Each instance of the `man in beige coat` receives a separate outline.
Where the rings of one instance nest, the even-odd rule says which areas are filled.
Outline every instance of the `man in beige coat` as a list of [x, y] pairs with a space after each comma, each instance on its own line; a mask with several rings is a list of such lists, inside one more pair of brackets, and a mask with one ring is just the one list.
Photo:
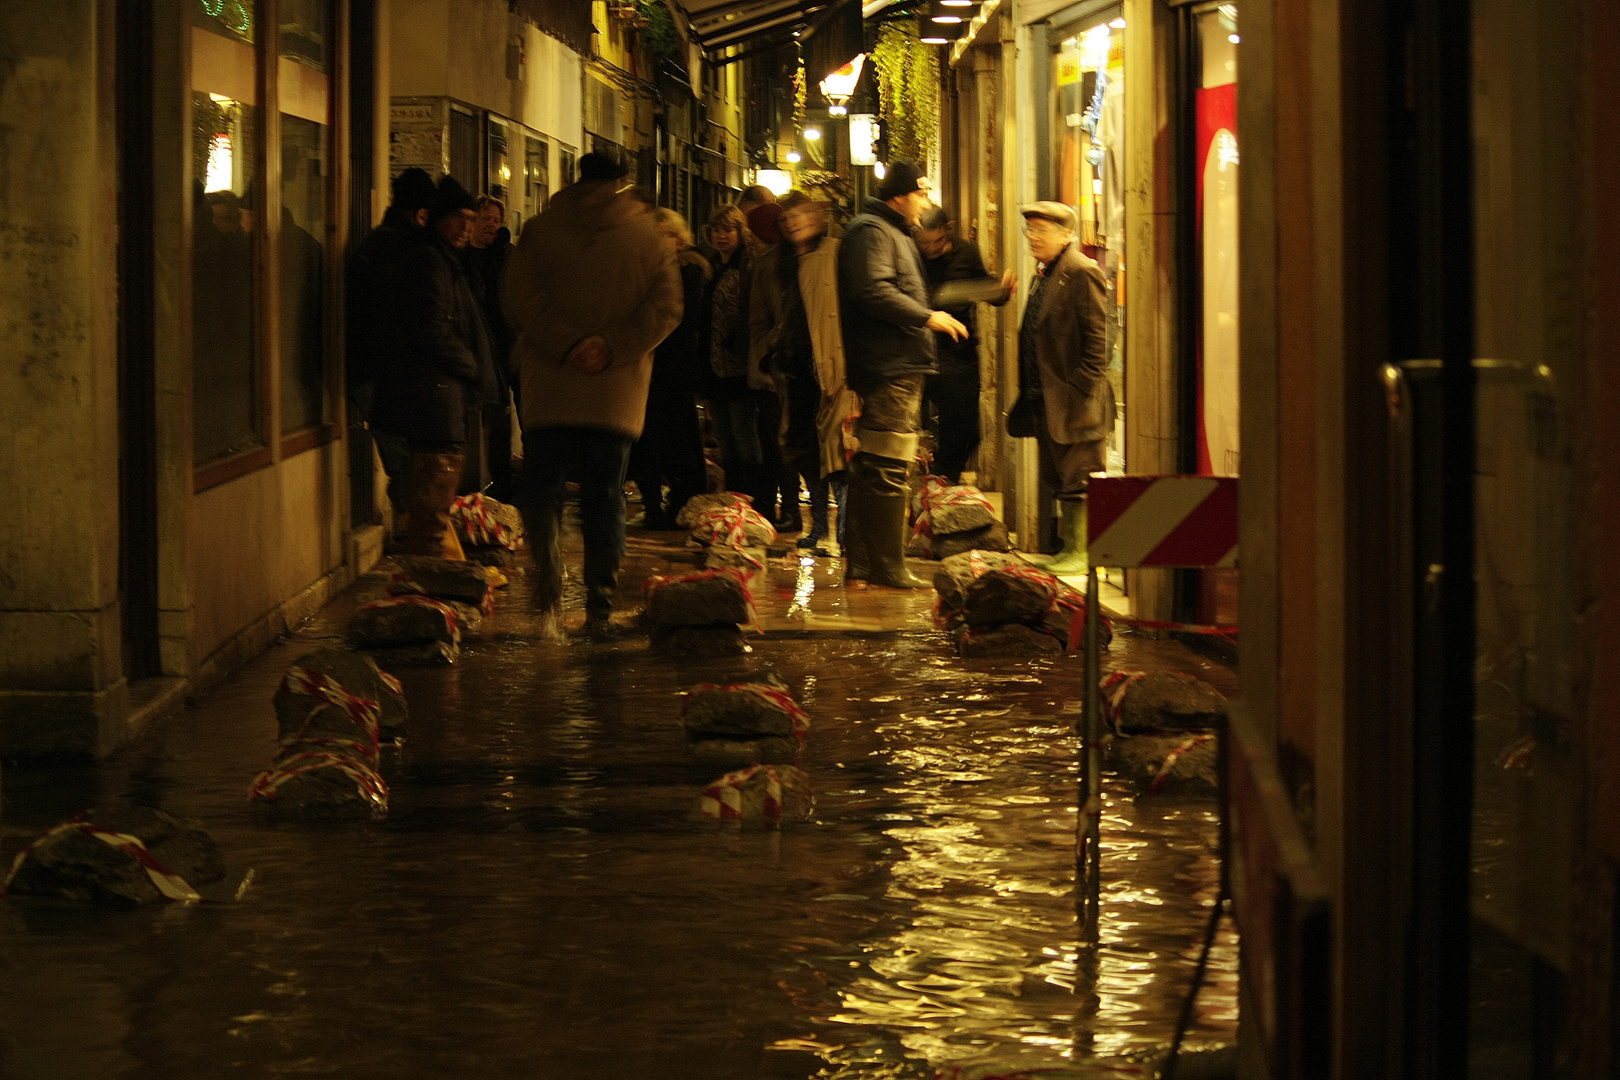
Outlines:
[[506, 267], [503, 304], [516, 339], [514, 354], [522, 387], [523, 467], [516, 492], [536, 563], [534, 598], [548, 636], [557, 637], [563, 576], [559, 544], [565, 481], [579, 481], [586, 593], [586, 635], [598, 640], [611, 636], [610, 616], [625, 545], [624, 484], [630, 448], [642, 429], [655, 348], [680, 322], [683, 306], [680, 273], [643, 202], [622, 191], [625, 169], [606, 157], [589, 153], [579, 160], [580, 181], [559, 191], [545, 211], [528, 222]]

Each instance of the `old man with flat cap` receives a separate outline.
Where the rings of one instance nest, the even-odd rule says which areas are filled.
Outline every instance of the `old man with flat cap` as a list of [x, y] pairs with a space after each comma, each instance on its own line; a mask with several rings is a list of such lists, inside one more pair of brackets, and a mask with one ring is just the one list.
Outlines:
[[1104, 471], [1107, 440], [1115, 425], [1115, 400], [1108, 377], [1106, 281], [1099, 266], [1075, 247], [1075, 213], [1063, 203], [1044, 201], [1024, 206], [1025, 234], [1039, 267], [1029, 290], [1019, 336], [1020, 397], [1008, 416], [1009, 434], [1038, 439], [1042, 476], [1057, 493], [1061, 509], [1062, 551], [1042, 565], [1051, 572], [1064, 575], [1083, 574], [1089, 570], [1085, 525], [1087, 488], [1091, 474]]

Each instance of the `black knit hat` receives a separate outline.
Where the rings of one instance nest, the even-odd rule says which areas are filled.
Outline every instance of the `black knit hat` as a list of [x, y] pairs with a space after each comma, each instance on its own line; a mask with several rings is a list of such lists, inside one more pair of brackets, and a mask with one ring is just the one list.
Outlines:
[[477, 200], [453, 177], [447, 174], [439, 182], [430, 209], [430, 221], [436, 221], [459, 211], [477, 209]]
[[885, 201], [912, 193], [922, 187], [924, 174], [913, 162], [903, 159], [893, 161], [888, 164], [886, 174], [877, 189], [878, 198]]
[[577, 162], [579, 179], [584, 180], [617, 180], [626, 177], [629, 171], [626, 165], [605, 155], [592, 152], [584, 155]]
[[392, 205], [408, 213], [431, 207], [435, 199], [436, 191], [432, 178], [424, 169], [412, 167], [406, 170], [393, 179], [391, 187]]

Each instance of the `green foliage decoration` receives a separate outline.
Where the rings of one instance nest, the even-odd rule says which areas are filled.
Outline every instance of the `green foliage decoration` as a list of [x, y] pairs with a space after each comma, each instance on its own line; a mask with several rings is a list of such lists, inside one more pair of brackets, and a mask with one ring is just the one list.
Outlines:
[[910, 159], [925, 169], [936, 151], [939, 104], [939, 62], [935, 48], [920, 41], [920, 21], [913, 18], [889, 21], [881, 25], [871, 57], [876, 73], [881, 118], [892, 157]]
[[[636, 0], [638, 31], [641, 43], [654, 56], [671, 56], [679, 53], [679, 39], [672, 15], [664, 0]], [[644, 21], [646, 26], [639, 26]]]

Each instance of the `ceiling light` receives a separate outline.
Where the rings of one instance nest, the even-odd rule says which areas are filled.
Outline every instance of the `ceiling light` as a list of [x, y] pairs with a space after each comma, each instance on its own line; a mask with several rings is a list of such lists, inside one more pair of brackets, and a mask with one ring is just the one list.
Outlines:
[[1111, 21], [1110, 20], [1109, 26], [1115, 29], [1124, 29], [1128, 26], [1124, 17], [1117, 17]]
[[927, 44], [940, 45], [949, 44], [950, 39], [940, 35], [936, 32], [929, 32], [920, 38], [921, 43]]
[[937, 14], [930, 17], [932, 22], [938, 24], [960, 24], [963, 20], [961, 16], [953, 14]]
[[942, 7], [970, 7], [974, 5], [975, 0], [939, 0]]
[[786, 160], [791, 163], [797, 163], [801, 161], [802, 157], [798, 151], [794, 150], [790, 150], [785, 156]]
[[1228, 36], [1229, 42], [1235, 45], [1240, 43], [1240, 36], [1235, 33]]
[[873, 167], [874, 176], [881, 181], [886, 177], [887, 170], [886, 163], [879, 161]]
[[811, 127], [803, 130], [804, 137], [808, 140], [820, 140], [823, 134], [819, 128]]

